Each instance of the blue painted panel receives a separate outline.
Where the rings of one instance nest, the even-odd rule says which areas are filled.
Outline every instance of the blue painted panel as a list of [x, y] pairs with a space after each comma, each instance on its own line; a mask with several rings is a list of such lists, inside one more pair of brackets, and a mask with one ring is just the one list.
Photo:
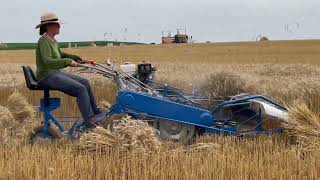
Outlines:
[[119, 91], [117, 98], [117, 102], [124, 108], [152, 115], [169, 119], [173, 119], [182, 122], [190, 123], [195, 124], [199, 124], [205, 126], [211, 126], [213, 122], [213, 117], [210, 111], [190, 106], [177, 103], [170, 101], [165, 100], [160, 97], [153, 97], [149, 95], [139, 93], [125, 90], [127, 91]]

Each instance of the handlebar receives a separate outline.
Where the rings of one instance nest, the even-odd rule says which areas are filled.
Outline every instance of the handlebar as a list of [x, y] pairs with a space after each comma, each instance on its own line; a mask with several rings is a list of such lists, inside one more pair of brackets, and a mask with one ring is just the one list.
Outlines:
[[[106, 67], [99, 63], [94, 64], [96, 65], [89, 65], [83, 64], [79, 64], [78, 67], [83, 67], [89, 69], [95, 70], [99, 73], [101, 73], [108, 76], [115, 76], [116, 74], [116, 73], [113, 68]], [[98, 67], [96, 66], [100, 66], [100, 68]], [[101, 67], [102, 65], [102, 69]]]
[[[137, 90], [138, 89], [146, 91], [154, 94], [155, 90], [156, 89], [154, 89], [148, 85], [140, 81], [134, 77], [127, 73], [123, 71], [118, 67], [114, 65], [109, 61], [105, 63], [107, 64], [97, 63], [94, 65], [83, 64], [79, 64], [78, 67], [82, 67], [84, 68], [94, 70], [88, 73], [97, 73], [102, 75], [110, 79], [116, 83], [119, 88], [120, 89], [129, 88]], [[77, 72], [84, 72], [84, 70], [81, 70]]]

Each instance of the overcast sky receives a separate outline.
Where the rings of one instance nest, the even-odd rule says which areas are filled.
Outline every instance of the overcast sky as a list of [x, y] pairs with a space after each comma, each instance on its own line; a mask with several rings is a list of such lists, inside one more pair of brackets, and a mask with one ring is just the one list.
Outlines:
[[[0, 0], [0, 42], [35, 42], [39, 38], [38, 31], [34, 29], [35, 25], [39, 23], [41, 15], [46, 12], [55, 12], [65, 23], [62, 27], [58, 40], [61, 41], [104, 40], [105, 38], [132, 41], [153, 42], [161, 42], [161, 30], [172, 30], [173, 35], [177, 28], [186, 28], [189, 35], [192, 35], [194, 40], [201, 41], [244, 41], [253, 40], [259, 35], [267, 36], [271, 39], [320, 39], [320, 0], [111, 0], [15, 0]], [[105, 37], [104, 33], [108, 33]]]

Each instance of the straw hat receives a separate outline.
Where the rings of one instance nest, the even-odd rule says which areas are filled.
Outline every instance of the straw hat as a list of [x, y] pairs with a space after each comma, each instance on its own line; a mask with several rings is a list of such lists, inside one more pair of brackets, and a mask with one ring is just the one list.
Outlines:
[[59, 21], [57, 16], [55, 15], [57, 14], [51, 13], [45, 13], [47, 14], [43, 14], [40, 19], [41, 19], [41, 23], [39, 24], [35, 27], [36, 29], [42, 26], [43, 25], [47, 24], [54, 23], [60, 24], [61, 22]]

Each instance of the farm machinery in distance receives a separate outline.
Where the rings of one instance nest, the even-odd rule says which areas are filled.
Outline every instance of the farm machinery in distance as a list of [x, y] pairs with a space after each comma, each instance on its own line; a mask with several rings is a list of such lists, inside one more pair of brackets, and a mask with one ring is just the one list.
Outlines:
[[[228, 100], [218, 100], [214, 102], [213, 108], [205, 105], [204, 101], [209, 99], [198, 94], [187, 93], [178, 88], [161, 83], [155, 81], [155, 76], [156, 68], [148, 63], [115, 65], [109, 62], [104, 63], [99, 63], [95, 65], [80, 65], [83, 67], [77, 72], [84, 73], [95, 73], [113, 81], [116, 85], [118, 90], [115, 103], [105, 113], [105, 119], [110, 116], [117, 114], [126, 114], [137, 120], [145, 120], [158, 131], [160, 139], [172, 140], [184, 143], [188, 142], [198, 133], [214, 133], [234, 135], [254, 135], [267, 133], [281, 132], [282, 128], [268, 128], [264, 127], [264, 122], [271, 119], [265, 116], [270, 116], [279, 121], [287, 121], [287, 109], [280, 104], [264, 96], [258, 95], [240, 95], [232, 97]], [[39, 110], [43, 113], [44, 119], [42, 127], [38, 129], [34, 137], [49, 138], [54, 137], [51, 126], [53, 122], [64, 134], [73, 138], [77, 138], [77, 132], [84, 131], [83, 119], [76, 121], [70, 129], [66, 132], [59, 122], [50, 112], [60, 107], [60, 98], [50, 98], [49, 89], [44, 89], [38, 85], [35, 75], [30, 67], [24, 65], [23, 69], [27, 85], [30, 90], [44, 90], [44, 96], [40, 102]]]

